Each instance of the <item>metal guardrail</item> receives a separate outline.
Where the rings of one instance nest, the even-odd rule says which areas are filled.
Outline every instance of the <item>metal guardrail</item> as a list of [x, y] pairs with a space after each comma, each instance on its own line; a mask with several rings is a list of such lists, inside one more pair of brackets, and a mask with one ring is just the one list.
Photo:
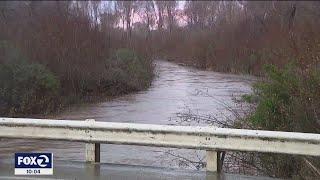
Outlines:
[[86, 142], [86, 160], [90, 162], [100, 162], [100, 143], [136, 145], [183, 148], [202, 149], [207, 151], [207, 171], [217, 171], [220, 163], [219, 151], [250, 151], [255, 152], [278, 153], [301, 155], [320, 156], [320, 134], [270, 131], [220, 128], [214, 127], [184, 126], [154, 125], [150, 124], [121, 123], [103, 122], [99, 122], [92, 120], [81, 121], [67, 120], [33, 119], [10, 118], [0, 118], [0, 138], [13, 138], [34, 139], [57, 140]]

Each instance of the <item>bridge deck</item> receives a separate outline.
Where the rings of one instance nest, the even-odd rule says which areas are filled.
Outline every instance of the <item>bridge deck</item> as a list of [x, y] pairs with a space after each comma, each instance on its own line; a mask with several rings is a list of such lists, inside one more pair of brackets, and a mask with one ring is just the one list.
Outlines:
[[25, 179], [29, 180], [37, 178], [46, 180], [57, 179], [70, 179], [85, 180], [89, 179], [102, 180], [108, 179], [106, 180], [163, 180], [167, 179], [174, 180], [186, 180], [184, 179], [193, 180], [216, 180], [220, 179], [235, 180], [243, 180], [247, 179], [256, 180], [264, 179], [268, 180], [273, 178], [260, 177], [256, 176], [248, 176], [233, 174], [223, 174], [207, 173], [204, 171], [200, 171], [182, 170], [163, 168], [147, 167], [110, 164], [91, 164], [80, 162], [54, 161], [54, 176], [14, 176], [13, 173], [14, 169], [13, 164], [13, 159], [11, 163], [10, 160], [0, 160], [0, 179]]

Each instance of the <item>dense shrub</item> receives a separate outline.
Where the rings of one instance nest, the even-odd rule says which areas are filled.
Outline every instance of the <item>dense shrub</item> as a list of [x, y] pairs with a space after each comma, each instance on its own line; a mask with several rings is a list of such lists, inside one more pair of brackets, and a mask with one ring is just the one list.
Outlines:
[[87, 97], [105, 95], [117, 95], [143, 89], [149, 86], [153, 75], [153, 69], [152, 62], [149, 58], [139, 55], [135, 51], [127, 49], [120, 49], [112, 52], [113, 55], [100, 65], [99, 72], [94, 74], [90, 72], [86, 72], [86, 77], [71, 78], [71, 76], [77, 73], [71, 74], [69, 83], [77, 81], [79, 90], [73, 91], [73, 95], [70, 94], [69, 86], [65, 86], [61, 87], [60, 82], [64, 80], [66, 82], [64, 78], [50, 71], [42, 65], [38, 63], [31, 63], [24, 57], [20, 51], [7, 41], [1, 41], [0, 46], [1, 53], [0, 60], [0, 113], [3, 115], [36, 114], [35, 113], [45, 114], [63, 105], [81, 101]]
[[304, 71], [292, 64], [281, 70], [272, 65], [266, 66], [267, 80], [254, 85], [254, 95], [258, 101], [256, 110], [250, 118], [252, 123], [262, 129], [273, 130], [291, 131], [310, 132], [320, 132], [320, 126], [319, 122], [320, 112], [320, 70], [316, 68], [309, 69]]
[[[266, 78], [264, 81], [256, 83], [254, 86], [254, 93], [250, 96], [245, 96], [246, 102], [254, 103], [256, 108], [246, 122], [252, 127], [259, 129], [269, 130], [288, 131], [315, 133], [320, 133], [320, 69], [314, 66], [307, 69], [302, 69], [293, 64], [289, 64], [283, 70], [271, 65], [266, 66]], [[310, 176], [310, 172], [306, 174], [309, 166], [303, 166], [305, 160], [304, 157], [284, 155], [258, 154], [258, 157], [264, 170], [271, 176], [282, 177], [291, 177], [295, 176], [308, 177]], [[313, 166], [320, 167], [319, 158], [314, 158], [308, 160], [313, 163]]]
[[25, 56], [9, 41], [4, 41], [0, 41], [0, 111], [1, 115], [9, 115], [30, 114], [50, 112], [56, 108], [58, 104], [57, 98], [60, 88], [60, 84], [56, 77], [42, 65], [36, 63], [30, 64]]
[[39, 64], [28, 64], [24, 62], [18, 63], [8, 63], [0, 64], [0, 102], [1, 106], [0, 111], [1, 114], [11, 115], [15, 115], [24, 113], [31, 114], [40, 113], [44, 113], [52, 111], [58, 105], [56, 100], [59, 90], [59, 82], [55, 76], [41, 65]]
[[104, 85], [112, 89], [117, 88], [117, 92], [125, 92], [143, 89], [149, 85], [151, 81], [153, 72], [153, 68], [150, 60], [138, 54], [134, 51], [129, 49], [119, 49], [115, 51], [113, 56], [106, 61], [106, 67], [108, 72], [104, 82]]

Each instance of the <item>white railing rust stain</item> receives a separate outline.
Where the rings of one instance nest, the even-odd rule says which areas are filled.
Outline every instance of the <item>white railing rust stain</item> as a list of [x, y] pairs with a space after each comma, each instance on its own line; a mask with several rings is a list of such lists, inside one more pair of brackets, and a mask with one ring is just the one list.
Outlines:
[[91, 120], [81, 121], [69, 120], [34, 119], [12, 118], [0, 118], [0, 138], [15, 138], [61, 140], [86, 142], [86, 160], [92, 162], [100, 162], [100, 143], [137, 145], [200, 149], [207, 150], [207, 171], [218, 171], [219, 155], [218, 151], [245, 151], [292, 154], [297, 155], [301, 155], [320, 156], [320, 134], [289, 132], [269, 131], [255, 130], [192, 126], [177, 126], [144, 124], [101, 122]]

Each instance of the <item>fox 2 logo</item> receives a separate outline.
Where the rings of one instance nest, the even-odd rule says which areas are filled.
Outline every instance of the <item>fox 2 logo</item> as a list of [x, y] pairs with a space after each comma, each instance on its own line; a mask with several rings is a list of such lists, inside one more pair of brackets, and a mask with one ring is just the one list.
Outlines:
[[53, 171], [53, 158], [52, 153], [15, 153], [15, 174], [18, 175], [52, 175]]

